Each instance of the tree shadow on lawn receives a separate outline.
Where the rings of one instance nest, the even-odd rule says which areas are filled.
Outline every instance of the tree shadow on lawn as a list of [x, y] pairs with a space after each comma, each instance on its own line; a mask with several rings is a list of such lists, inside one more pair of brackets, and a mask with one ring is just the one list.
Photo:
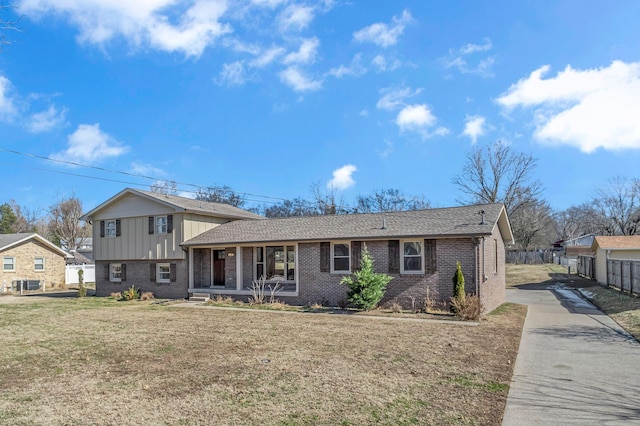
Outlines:
[[549, 279], [541, 282], [536, 282], [516, 284], [511, 287], [521, 290], [542, 290], [546, 289], [550, 286], [557, 284], [562, 284], [569, 287], [576, 288], [585, 288], [597, 286], [601, 286], [596, 281], [573, 274], [559, 273], [549, 273]]

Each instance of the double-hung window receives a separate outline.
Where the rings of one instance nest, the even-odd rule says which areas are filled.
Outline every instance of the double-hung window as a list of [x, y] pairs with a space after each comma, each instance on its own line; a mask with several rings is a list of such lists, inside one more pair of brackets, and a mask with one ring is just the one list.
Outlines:
[[156, 216], [155, 219], [155, 233], [158, 234], [166, 234], [168, 229], [167, 224], [167, 216]]
[[116, 220], [107, 220], [105, 223], [105, 236], [108, 237], [116, 237], [117, 233]]
[[423, 241], [402, 241], [401, 246], [402, 250], [401, 269], [401, 273], [410, 274], [417, 274], [424, 273]]
[[158, 263], [156, 267], [157, 267], [156, 276], [156, 282], [161, 283], [168, 283], [170, 282], [171, 274], [170, 264], [168, 263]]
[[118, 263], [112, 263], [109, 267], [109, 280], [112, 282], [121, 282], [122, 280], [122, 264]]
[[8, 271], [6, 272], [15, 271], [15, 257], [8, 256], [4, 256], [6, 257], [3, 257], [3, 271]]
[[344, 273], [348, 274], [351, 272], [350, 263], [350, 246], [349, 242], [336, 242], [332, 243], [331, 250], [331, 273]]
[[37, 271], [44, 271], [45, 267], [45, 261], [44, 257], [35, 257], [34, 260], [34, 270]]

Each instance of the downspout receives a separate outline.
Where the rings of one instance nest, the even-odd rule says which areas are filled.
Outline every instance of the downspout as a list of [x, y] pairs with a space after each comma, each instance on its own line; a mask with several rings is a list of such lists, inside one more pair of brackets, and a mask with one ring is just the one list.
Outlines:
[[475, 293], [478, 297], [479, 295], [478, 293], [479, 291], [479, 243], [477, 239], [478, 238], [472, 237], [472, 243], [474, 247], [474, 273]]

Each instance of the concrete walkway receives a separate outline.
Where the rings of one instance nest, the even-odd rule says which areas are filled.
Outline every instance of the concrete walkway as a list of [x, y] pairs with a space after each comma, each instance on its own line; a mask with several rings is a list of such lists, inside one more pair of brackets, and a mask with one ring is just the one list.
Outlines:
[[528, 305], [528, 311], [503, 421], [503, 426], [522, 425], [640, 425], [640, 345], [610, 318], [578, 296], [577, 292], [558, 286], [507, 290], [507, 301]]

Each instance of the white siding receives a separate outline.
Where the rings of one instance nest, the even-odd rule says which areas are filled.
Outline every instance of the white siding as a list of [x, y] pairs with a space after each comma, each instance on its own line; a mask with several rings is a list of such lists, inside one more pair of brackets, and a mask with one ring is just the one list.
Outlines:
[[229, 219], [207, 216], [203, 216], [192, 214], [185, 214], [183, 222], [184, 230], [184, 241], [188, 240], [221, 224], [228, 222]]
[[93, 216], [92, 220], [97, 221], [105, 219], [112, 219], [143, 216], [161, 215], [174, 213], [175, 209], [170, 206], [164, 205], [133, 194], [126, 194], [117, 202], [102, 209]]

